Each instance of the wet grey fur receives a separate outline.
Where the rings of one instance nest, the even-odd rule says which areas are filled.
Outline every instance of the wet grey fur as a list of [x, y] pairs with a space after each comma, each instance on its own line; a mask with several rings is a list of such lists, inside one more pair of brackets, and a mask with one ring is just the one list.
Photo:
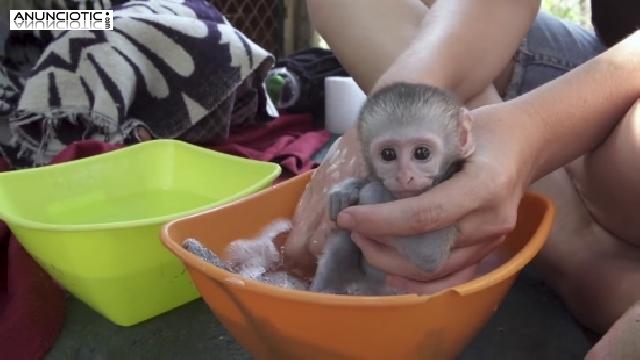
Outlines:
[[[309, 286], [309, 282], [303, 279], [299, 278], [284, 271], [267, 271], [255, 279], [264, 282], [273, 285], [290, 289], [307, 290]], [[186, 239], [182, 244], [183, 248], [195, 255], [217, 267], [230, 272], [235, 272], [231, 265], [224, 261], [216, 254], [202, 244], [202, 243], [195, 239]]]
[[[370, 177], [366, 179], [356, 178], [349, 178], [333, 187], [329, 194], [329, 217], [335, 221], [339, 212], [349, 206], [361, 204], [374, 204], [394, 201], [394, 197], [374, 174], [368, 154], [370, 143], [376, 135], [403, 127], [417, 127], [433, 131], [438, 134], [454, 134], [456, 139], [443, 139], [450, 155], [446, 160], [439, 178], [436, 183], [444, 181], [459, 170], [463, 161], [453, 149], [457, 145], [457, 121], [446, 121], [451, 119], [458, 120], [462, 107], [451, 94], [427, 85], [397, 83], [381, 89], [368, 98], [360, 111], [358, 128], [363, 155], [369, 169]], [[351, 239], [350, 231], [338, 229], [329, 234], [325, 247], [317, 265], [316, 272], [310, 287], [311, 291], [358, 295], [392, 295], [397, 293], [385, 285], [385, 274], [368, 264], [361, 251]], [[410, 236], [397, 237], [391, 243], [399, 253], [404, 255], [419, 268], [427, 272], [435, 271], [450, 255], [450, 249], [457, 234], [457, 230], [453, 225], [432, 232]]]
[[208, 262], [220, 268], [228, 271], [232, 271], [231, 267], [225, 262], [216, 254], [206, 247], [196, 239], [187, 239], [181, 244], [186, 250]]

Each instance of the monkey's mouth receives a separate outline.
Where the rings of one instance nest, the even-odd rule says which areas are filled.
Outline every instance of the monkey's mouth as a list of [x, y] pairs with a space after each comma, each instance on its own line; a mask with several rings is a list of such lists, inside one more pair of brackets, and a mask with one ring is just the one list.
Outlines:
[[426, 190], [426, 189], [421, 191], [411, 190], [403, 190], [393, 191], [394, 196], [399, 199], [406, 198], [414, 197], [419, 195]]
[[424, 181], [420, 183], [405, 184], [404, 185], [397, 183], [386, 184], [388, 189], [393, 193], [396, 198], [405, 198], [417, 196], [428, 190], [432, 187], [433, 183], [432, 181]]

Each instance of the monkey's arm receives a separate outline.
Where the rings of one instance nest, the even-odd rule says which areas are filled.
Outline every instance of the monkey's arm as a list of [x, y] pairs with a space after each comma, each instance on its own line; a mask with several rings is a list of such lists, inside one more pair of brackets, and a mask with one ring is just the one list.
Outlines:
[[333, 186], [329, 193], [329, 218], [334, 221], [337, 219], [338, 213], [346, 208], [346, 207], [358, 204], [360, 189], [366, 184], [367, 180], [363, 178], [359, 178], [351, 177]]
[[[391, 244], [398, 252], [406, 257], [419, 268], [430, 273], [439, 267], [449, 255], [450, 249], [457, 234], [455, 227], [448, 227], [428, 233], [398, 237]], [[385, 203], [394, 200], [392, 193], [388, 191], [384, 185], [376, 180], [368, 183], [364, 187], [360, 193], [360, 204], [372, 204]]]

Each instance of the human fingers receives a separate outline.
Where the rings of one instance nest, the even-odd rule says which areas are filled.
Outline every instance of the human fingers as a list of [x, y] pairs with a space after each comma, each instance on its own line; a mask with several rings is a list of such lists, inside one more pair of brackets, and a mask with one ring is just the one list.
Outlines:
[[319, 187], [322, 181], [322, 174], [315, 173], [310, 180], [306, 188], [297, 204], [292, 220], [292, 228], [289, 233], [286, 245], [286, 250], [287, 254], [294, 257], [300, 254], [306, 247], [306, 243], [310, 233], [318, 224], [322, 216], [322, 204], [319, 202], [320, 198], [318, 193], [322, 191]]
[[370, 236], [411, 235], [437, 229], [451, 224], [476, 208], [480, 200], [477, 191], [471, 191], [475, 184], [466, 176], [455, 176], [449, 180], [418, 196], [393, 201], [388, 203], [372, 205], [361, 205], [349, 207], [339, 214], [337, 222], [340, 227], [348, 229], [352, 231]]
[[325, 219], [325, 220], [319, 222], [309, 237], [307, 244], [309, 253], [316, 257], [320, 255], [323, 249], [330, 232], [334, 229], [331, 222]]
[[442, 264], [439, 268], [432, 272], [427, 272], [422, 270], [398, 252], [392, 246], [372, 240], [360, 234], [352, 233], [352, 239], [362, 251], [364, 256], [371, 265], [387, 273], [411, 279], [417, 281], [433, 281], [450, 275], [478, 262], [491, 252], [503, 241], [504, 237], [495, 238], [489, 241], [472, 246], [461, 248], [453, 249], [450, 255]]
[[288, 262], [301, 266], [308, 266], [315, 265], [316, 257], [322, 250], [328, 233], [334, 225], [329, 219], [327, 211], [328, 204], [327, 195], [332, 186], [348, 176], [360, 176], [363, 169], [361, 162], [355, 155], [359, 152], [354, 131], [348, 131], [345, 135], [337, 140], [328, 151], [325, 159], [315, 171], [297, 205], [292, 222], [292, 228], [289, 233], [285, 247], [285, 255]]
[[480, 244], [500, 236], [505, 235], [512, 231], [516, 225], [518, 208], [522, 196], [511, 196], [489, 204], [484, 205], [460, 219], [456, 225], [458, 230], [459, 235], [455, 241], [454, 248], [466, 247]]
[[417, 281], [402, 277], [392, 275], [388, 275], [386, 281], [389, 286], [402, 292], [419, 294], [423, 295], [432, 294], [451, 287], [470, 281], [475, 275], [475, 270], [476, 266], [472, 266], [461, 270], [446, 277], [435, 281], [425, 282]]
[[326, 238], [328, 232], [328, 228], [331, 223], [328, 218], [326, 202], [325, 189], [328, 185], [326, 174], [316, 172], [308, 184], [297, 205], [292, 221], [292, 227], [287, 237], [284, 249], [285, 259], [287, 263], [300, 268], [310, 268], [316, 265], [316, 257], [320, 252]]
[[[477, 207], [456, 222], [458, 234], [453, 247], [458, 248], [478, 245], [507, 234], [513, 230], [517, 221], [518, 209], [524, 191], [523, 182], [519, 180], [514, 171], [505, 171], [489, 158], [481, 156], [469, 164], [470, 172], [478, 175], [477, 186], [484, 190]], [[492, 174], [488, 177], [481, 174]]]
[[309, 247], [314, 239], [323, 239], [318, 229], [320, 222], [320, 217], [307, 217], [302, 220], [296, 218], [292, 223], [292, 227], [290, 231], [287, 235], [287, 239], [283, 250], [285, 263], [292, 268], [299, 268], [304, 271], [311, 271], [316, 262], [316, 257]]

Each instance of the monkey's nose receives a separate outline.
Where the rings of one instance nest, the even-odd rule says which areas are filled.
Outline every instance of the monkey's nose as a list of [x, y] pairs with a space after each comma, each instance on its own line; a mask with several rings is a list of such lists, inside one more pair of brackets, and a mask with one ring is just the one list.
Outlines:
[[410, 175], [397, 175], [396, 177], [396, 181], [401, 184], [403, 185], [407, 185], [412, 183], [413, 181], [414, 183], [414, 176]]

